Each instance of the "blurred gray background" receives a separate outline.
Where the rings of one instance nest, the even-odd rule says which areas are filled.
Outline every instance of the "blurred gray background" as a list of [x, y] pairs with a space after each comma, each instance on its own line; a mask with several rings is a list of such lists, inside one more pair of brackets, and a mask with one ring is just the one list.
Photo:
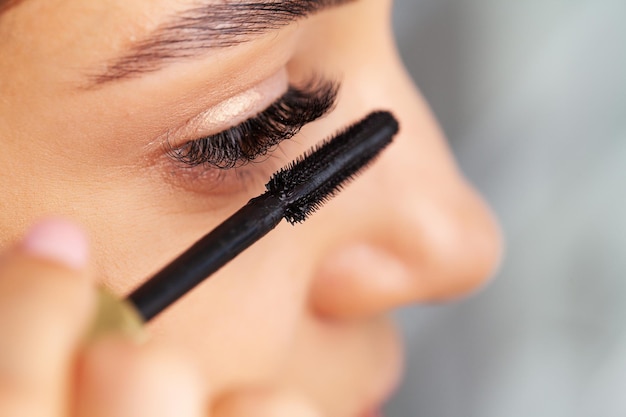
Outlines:
[[441, 122], [464, 172], [486, 197], [500, 217], [507, 239], [507, 257], [495, 281], [486, 290], [458, 304], [414, 307], [399, 313], [408, 346], [408, 368], [404, 384], [387, 408], [388, 417], [626, 417], [626, 157], [626, 0], [396, 0], [395, 20], [398, 42], [407, 66]]

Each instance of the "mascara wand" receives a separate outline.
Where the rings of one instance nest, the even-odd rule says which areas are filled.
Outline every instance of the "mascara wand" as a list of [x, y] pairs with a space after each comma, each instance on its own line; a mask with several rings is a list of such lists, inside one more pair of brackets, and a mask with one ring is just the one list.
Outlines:
[[265, 193], [253, 199], [134, 291], [126, 300], [144, 322], [150, 320], [277, 226], [283, 218], [292, 224], [300, 223], [336, 194], [380, 153], [390, 142], [399, 129], [398, 123], [391, 113], [381, 111], [372, 113], [362, 120], [320, 144], [284, 168], [275, 173], [267, 184]]

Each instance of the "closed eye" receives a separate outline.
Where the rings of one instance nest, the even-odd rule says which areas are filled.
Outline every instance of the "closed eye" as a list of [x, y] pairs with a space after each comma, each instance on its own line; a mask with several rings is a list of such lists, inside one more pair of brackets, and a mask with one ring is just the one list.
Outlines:
[[241, 123], [222, 132], [190, 141], [179, 147], [173, 147], [168, 141], [166, 152], [172, 158], [187, 167], [205, 166], [211, 168], [228, 169], [238, 167], [270, 152], [280, 143], [295, 136], [305, 125], [327, 114], [335, 105], [339, 87], [338, 83], [326, 80], [316, 79], [300, 87], [290, 86], [286, 93], [259, 114]]

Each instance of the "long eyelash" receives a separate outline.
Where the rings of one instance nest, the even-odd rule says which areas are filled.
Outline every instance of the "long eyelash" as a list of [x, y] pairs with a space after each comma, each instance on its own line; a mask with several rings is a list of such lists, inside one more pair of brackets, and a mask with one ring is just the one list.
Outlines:
[[184, 164], [191, 167], [203, 165], [221, 169], [228, 169], [243, 165], [269, 152], [281, 142], [291, 138], [299, 132], [303, 126], [321, 117], [330, 111], [334, 106], [340, 84], [325, 80], [315, 80], [302, 87], [290, 87], [286, 93], [261, 113], [225, 131], [206, 137], [191, 141], [180, 147], [168, 149], [168, 153], [171, 157]]

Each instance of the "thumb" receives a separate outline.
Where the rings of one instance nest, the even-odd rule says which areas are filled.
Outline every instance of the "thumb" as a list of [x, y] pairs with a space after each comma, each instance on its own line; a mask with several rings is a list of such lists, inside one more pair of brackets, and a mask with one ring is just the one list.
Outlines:
[[213, 406], [213, 412], [210, 417], [322, 417], [322, 414], [311, 404], [302, 397], [294, 393], [275, 389], [258, 389], [245, 392], [240, 392], [223, 397]]
[[62, 220], [48, 220], [34, 227], [21, 243], [0, 256], [0, 415], [52, 417], [64, 415], [73, 356], [93, 307], [93, 291], [90, 276], [86, 271], [87, 259], [87, 244], [85, 235], [77, 226]]

